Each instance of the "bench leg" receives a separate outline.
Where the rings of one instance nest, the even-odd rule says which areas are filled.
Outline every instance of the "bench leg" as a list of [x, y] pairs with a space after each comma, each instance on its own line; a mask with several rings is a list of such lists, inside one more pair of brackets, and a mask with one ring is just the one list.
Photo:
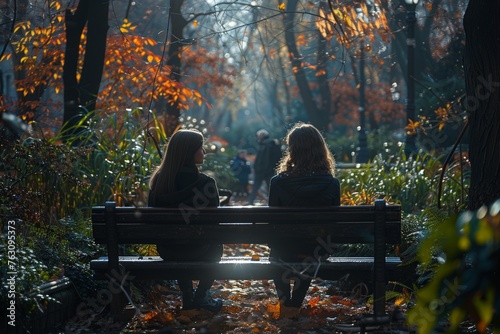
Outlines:
[[119, 246], [117, 237], [115, 213], [116, 213], [116, 202], [105, 202], [105, 215], [107, 239], [108, 261], [108, 277], [110, 281], [109, 288], [112, 293], [112, 299], [110, 304], [112, 317], [117, 320], [122, 320], [122, 311], [125, 304], [124, 302], [123, 279], [123, 273], [120, 272], [119, 259]]
[[373, 273], [374, 295], [374, 305], [373, 309], [374, 313], [374, 317], [381, 317], [385, 315], [385, 295], [386, 289], [385, 246], [386, 204], [385, 200], [375, 200], [374, 243], [374, 264]]

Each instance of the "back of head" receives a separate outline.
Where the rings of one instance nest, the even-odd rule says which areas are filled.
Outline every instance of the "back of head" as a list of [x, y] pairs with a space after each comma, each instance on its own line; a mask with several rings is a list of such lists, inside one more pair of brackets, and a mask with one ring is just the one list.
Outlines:
[[265, 129], [261, 129], [256, 132], [257, 140], [260, 141], [264, 140], [265, 139], [269, 138], [269, 132]]
[[155, 193], [155, 188], [160, 188], [165, 189], [169, 192], [173, 192], [175, 189], [175, 178], [182, 167], [191, 167], [196, 168], [194, 157], [195, 153], [204, 144], [204, 138], [201, 132], [195, 129], [182, 129], [174, 133], [167, 144], [167, 149], [160, 165], [153, 174], [150, 181], [150, 185], [151, 193]]
[[183, 166], [194, 166], [194, 155], [199, 148], [203, 145], [204, 139], [200, 131], [193, 129], [181, 129], [173, 134], [168, 143], [165, 159], [170, 166], [176, 165]]
[[281, 166], [280, 171], [290, 170], [299, 170], [313, 172], [330, 172], [333, 176], [335, 164], [333, 157], [328, 149], [328, 145], [318, 129], [311, 124], [297, 123], [292, 128], [287, 135], [288, 153], [285, 158], [284, 165]]

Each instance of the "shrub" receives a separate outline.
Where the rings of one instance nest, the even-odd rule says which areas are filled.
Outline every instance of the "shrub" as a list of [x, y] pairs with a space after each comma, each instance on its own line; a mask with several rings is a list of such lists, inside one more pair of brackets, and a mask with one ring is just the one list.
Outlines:
[[42, 310], [45, 303], [54, 299], [46, 295], [42, 295], [39, 286], [43, 283], [48, 281], [50, 277], [50, 269], [38, 259], [34, 250], [28, 247], [22, 246], [20, 235], [15, 237], [15, 259], [9, 256], [7, 251], [9, 243], [6, 234], [1, 234], [0, 237], [0, 276], [2, 280], [0, 299], [0, 303], [3, 310], [6, 310], [13, 300], [16, 306], [16, 312], [29, 314], [36, 310]]
[[30, 222], [41, 227], [57, 221], [58, 217], [62, 217], [72, 214], [76, 208], [89, 203], [82, 202], [82, 196], [89, 184], [84, 175], [78, 168], [79, 163], [85, 158], [89, 150], [84, 148], [78, 149], [73, 149], [60, 145], [56, 145], [49, 141], [44, 139], [27, 138], [27, 139], [10, 142], [0, 141], [0, 153], [1, 157], [0, 170], [0, 214], [4, 217], [11, 215], [23, 221]]
[[408, 312], [408, 320], [410, 324], [418, 326], [420, 333], [431, 333], [440, 321], [448, 320], [452, 331], [456, 331], [460, 323], [468, 316], [476, 325], [479, 332], [484, 333], [489, 325], [500, 329], [500, 317], [498, 313], [500, 306], [500, 286], [499, 282], [500, 254], [500, 198], [488, 208], [484, 206], [475, 212], [466, 211], [459, 215], [453, 215], [438, 224], [431, 224], [429, 233], [420, 244], [418, 253], [424, 270], [428, 269], [431, 273], [430, 277], [416, 293], [416, 305]]
[[[402, 205], [402, 210], [406, 213], [417, 213], [430, 206], [436, 206], [437, 200], [440, 172], [443, 167], [440, 157], [435, 157], [427, 153], [421, 153], [407, 159], [401, 151], [399, 155], [384, 160], [380, 155], [367, 164], [358, 168], [339, 170], [337, 174], [342, 186], [342, 203], [347, 204], [369, 204], [376, 198], [383, 196], [388, 200]], [[467, 168], [462, 169], [455, 167], [446, 172], [443, 184], [442, 201], [444, 207], [453, 212], [457, 212], [464, 207], [465, 196], [463, 194], [467, 192], [467, 186], [468, 174], [462, 183], [463, 173], [467, 173]]]
[[[39, 285], [57, 279], [64, 275], [70, 277], [81, 293], [92, 288], [88, 262], [98, 249], [94, 244], [90, 235], [90, 224], [78, 208], [90, 206], [87, 195], [88, 182], [80, 168], [83, 159], [88, 155], [90, 150], [85, 148], [72, 148], [43, 139], [28, 138], [24, 140], [1, 142], [0, 151], [2, 162], [0, 166], [0, 214], [5, 225], [3, 229], [1, 248], [5, 249], [15, 241], [15, 259], [10, 259], [8, 252], [1, 251], [2, 270], [1, 277], [4, 284], [10, 276], [7, 264], [12, 260], [17, 271], [16, 286], [16, 295], [17, 307], [27, 315], [37, 309], [42, 310], [49, 297], [40, 294]], [[2, 303], [7, 302], [7, 295], [2, 292]], [[70, 215], [78, 219], [69, 219]], [[8, 225], [15, 222], [15, 227]], [[11, 235], [16, 237], [10, 240]]]

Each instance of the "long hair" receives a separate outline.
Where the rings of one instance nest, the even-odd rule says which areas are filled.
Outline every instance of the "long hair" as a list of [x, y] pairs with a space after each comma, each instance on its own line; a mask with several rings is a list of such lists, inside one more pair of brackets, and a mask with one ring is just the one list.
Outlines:
[[286, 141], [288, 147], [278, 165], [277, 172], [296, 172], [300, 174], [310, 172], [317, 172], [334, 174], [335, 170], [335, 161], [323, 137], [317, 128], [312, 125], [299, 122], [292, 127], [287, 134]]
[[175, 192], [175, 179], [179, 171], [183, 167], [192, 167], [197, 169], [194, 158], [196, 151], [204, 144], [204, 137], [200, 131], [193, 129], [189, 129], [187, 130], [179, 130], [173, 134], [168, 143], [167, 146], [166, 152], [158, 168], [152, 174], [149, 184], [150, 192], [149, 196], [155, 198], [159, 191], [167, 191], [167, 193]]

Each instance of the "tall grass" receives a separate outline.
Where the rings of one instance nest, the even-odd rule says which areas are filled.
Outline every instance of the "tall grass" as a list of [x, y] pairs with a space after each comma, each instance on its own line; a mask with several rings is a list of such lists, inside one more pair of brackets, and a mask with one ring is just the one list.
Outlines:
[[439, 186], [443, 187], [441, 202], [450, 212], [460, 211], [465, 205], [465, 195], [468, 190], [468, 181], [469, 177], [468, 166], [458, 168], [458, 161], [445, 173], [444, 181], [440, 185], [439, 178], [443, 165], [441, 156], [434, 156], [428, 153], [420, 153], [407, 159], [403, 152], [399, 154], [383, 160], [380, 155], [372, 161], [362, 167], [337, 171], [341, 183], [343, 196], [341, 201], [345, 204], [364, 204], [371, 203], [375, 198], [384, 197], [389, 201], [400, 204], [406, 214], [417, 213], [430, 206], [436, 206]]

